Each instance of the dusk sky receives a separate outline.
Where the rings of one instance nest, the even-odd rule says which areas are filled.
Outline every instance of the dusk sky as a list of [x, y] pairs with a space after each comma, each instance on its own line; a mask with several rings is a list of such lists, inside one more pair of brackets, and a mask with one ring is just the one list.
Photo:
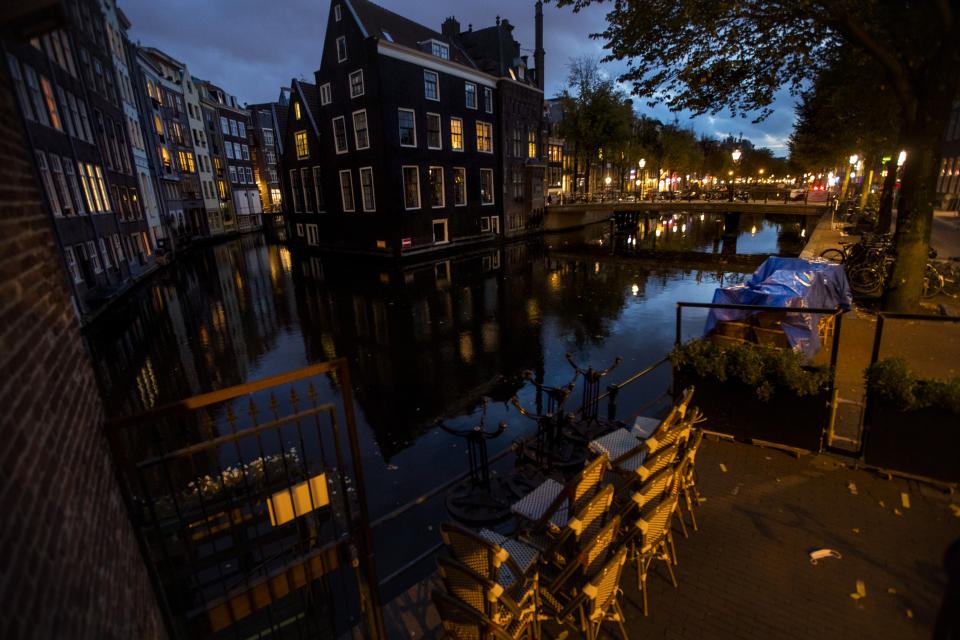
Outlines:
[[[275, 101], [282, 86], [288, 86], [292, 76], [312, 81], [312, 74], [319, 65], [330, 0], [282, 0], [266, 3], [256, 0], [167, 0], [161, 1], [121, 0], [117, 3], [131, 21], [130, 38], [144, 46], [154, 46], [187, 64], [192, 74], [214, 82], [236, 96], [242, 104]], [[444, 18], [453, 15], [466, 30], [468, 23], [479, 29], [493, 25], [498, 14], [516, 27], [514, 34], [533, 66], [534, 29], [534, 1], [486, 0], [479, 2], [441, 2], [425, 0], [379, 0], [381, 6], [438, 31]], [[593, 6], [575, 15], [571, 9], [544, 4], [546, 97], [555, 97], [565, 88], [569, 59], [585, 55], [601, 58], [604, 53], [602, 42], [588, 37], [604, 28], [604, 5]], [[672, 114], [664, 107], [647, 108], [645, 100], [635, 100], [640, 113], [671, 123], [677, 116], [681, 125], [691, 125], [698, 133], [713, 137], [741, 134], [758, 146], [768, 147], [779, 155], [787, 155], [785, 143], [794, 123], [793, 99], [784, 93], [776, 105], [775, 113], [758, 125], [751, 124], [751, 118], [731, 118], [725, 113], [691, 119], [687, 113]], [[620, 67], [612, 62], [602, 67], [614, 78]]]

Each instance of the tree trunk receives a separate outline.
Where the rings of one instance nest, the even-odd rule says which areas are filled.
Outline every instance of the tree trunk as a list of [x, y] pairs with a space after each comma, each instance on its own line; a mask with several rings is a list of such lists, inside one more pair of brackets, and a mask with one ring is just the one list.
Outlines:
[[[885, 311], [908, 313], [918, 311], [924, 268], [927, 262], [936, 191], [936, 185], [941, 159], [943, 138], [956, 84], [933, 81], [925, 94], [921, 95], [917, 105], [916, 121], [905, 125], [902, 137], [907, 155], [904, 163], [894, 242], [896, 258], [891, 275], [886, 282], [882, 306]], [[951, 85], [948, 91], [943, 90], [945, 85]]]
[[[860, 198], [859, 205], [861, 212], [863, 211], [867, 204], [871, 189], [874, 172], [872, 161], [869, 165], [869, 169], [866, 169], [867, 173], [863, 181], [863, 185]], [[867, 165], [865, 161], [865, 169]]]
[[889, 232], [892, 219], [892, 213], [894, 193], [896, 189], [897, 167], [897, 158], [893, 155], [886, 164], [887, 174], [884, 181], [879, 205], [877, 231], [879, 233], [885, 233]]

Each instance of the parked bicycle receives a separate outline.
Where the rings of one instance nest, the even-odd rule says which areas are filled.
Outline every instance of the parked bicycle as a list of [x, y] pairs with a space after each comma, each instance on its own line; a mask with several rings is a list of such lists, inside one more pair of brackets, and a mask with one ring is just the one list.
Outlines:
[[[831, 248], [820, 253], [821, 257], [844, 265], [851, 289], [856, 294], [865, 296], [880, 293], [891, 272], [894, 260], [892, 239], [889, 234], [878, 234], [864, 233], [856, 243], [841, 243], [841, 248]], [[935, 296], [943, 289], [944, 279], [934, 264], [928, 263], [925, 267], [921, 297], [928, 298]], [[936, 251], [930, 248], [928, 256], [932, 259], [936, 257]]]

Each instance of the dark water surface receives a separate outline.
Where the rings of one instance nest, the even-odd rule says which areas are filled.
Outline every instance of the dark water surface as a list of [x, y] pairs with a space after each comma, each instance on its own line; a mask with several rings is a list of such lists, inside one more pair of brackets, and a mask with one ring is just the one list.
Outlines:
[[[661, 359], [674, 344], [676, 301], [710, 301], [716, 287], [741, 281], [766, 254], [796, 255], [802, 242], [797, 221], [743, 217], [737, 235], [722, 235], [723, 218], [682, 214], [651, 218], [637, 233], [612, 239], [609, 225], [488, 247], [480, 251], [406, 267], [367, 264], [355, 258], [295, 253], [253, 234], [185, 254], [87, 330], [87, 337], [110, 416], [120, 415], [343, 356], [349, 360], [371, 516], [376, 518], [462, 472], [468, 467], [464, 443], [433, 425], [437, 417], [460, 429], [476, 424], [483, 396], [491, 397], [486, 424], [507, 422], [506, 432], [490, 443], [491, 456], [535, 428], [507, 402], [516, 393], [525, 407], [535, 408], [534, 392], [520, 377], [527, 368], [545, 384], [566, 384], [574, 373], [564, 357], [568, 351], [581, 366], [608, 367], [618, 355], [624, 360], [607, 378], [616, 383]], [[381, 577], [440, 539], [434, 523], [443, 517], [442, 501], [435, 500], [394, 524], [411, 529], [391, 560], [381, 558]], [[628, 416], [661, 393], [669, 382], [669, 367], [664, 367], [620, 393], [617, 416]], [[699, 334], [705, 314], [685, 313], [684, 336]], [[678, 260], [678, 253], [702, 252], [702, 259]], [[338, 397], [333, 387], [320, 391], [329, 401]], [[567, 407], [580, 406], [579, 387]], [[658, 257], [652, 250], [671, 252]]]

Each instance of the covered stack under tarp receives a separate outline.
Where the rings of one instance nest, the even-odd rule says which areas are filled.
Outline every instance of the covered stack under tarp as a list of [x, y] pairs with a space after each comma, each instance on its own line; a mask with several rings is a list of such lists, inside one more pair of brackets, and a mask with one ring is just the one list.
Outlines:
[[[841, 265], [821, 259], [770, 257], [758, 268], [747, 282], [739, 285], [716, 289], [712, 303], [797, 308], [840, 308], [845, 311], [852, 309], [852, 296], [844, 270]], [[768, 343], [791, 348], [811, 359], [821, 347], [821, 335], [824, 331], [823, 314], [758, 312], [747, 310], [711, 309], [706, 322], [705, 335], [728, 340]]]

